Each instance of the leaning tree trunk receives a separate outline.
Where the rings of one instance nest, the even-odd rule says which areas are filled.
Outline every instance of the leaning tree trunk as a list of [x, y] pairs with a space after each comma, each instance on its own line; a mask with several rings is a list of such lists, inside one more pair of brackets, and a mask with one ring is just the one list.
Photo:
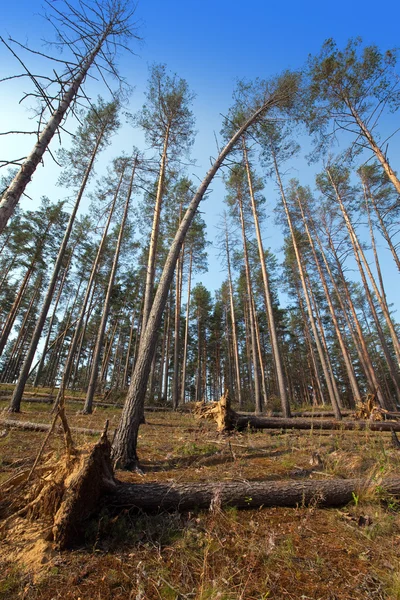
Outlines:
[[166, 129], [163, 148], [160, 165], [156, 198], [155, 202], [152, 228], [150, 241], [149, 252], [146, 276], [142, 322], [142, 332], [145, 333], [148, 318], [150, 313], [152, 301], [155, 271], [157, 246], [158, 239], [160, 218], [163, 198], [168, 146], [169, 146], [170, 126], [169, 124]]
[[18, 381], [13, 394], [9, 409], [10, 412], [19, 412], [23, 393], [42, 332], [50, 305], [52, 301], [53, 296], [60, 269], [64, 258], [67, 246], [78, 209], [96, 158], [97, 153], [105, 131], [106, 124], [104, 124], [99, 133], [88, 164], [72, 211], [68, 223], [56, 260], [51, 278], [43, 304], [31, 341]]
[[400, 181], [390, 166], [389, 162], [385, 153], [379, 147], [371, 132], [361, 118], [355, 107], [351, 101], [351, 99], [345, 98], [345, 101], [350, 111], [362, 134], [366, 139], [375, 155], [381, 164], [384, 171], [396, 190], [399, 195], [400, 193]]
[[215, 175], [228, 155], [233, 149], [247, 129], [269, 109], [278, 103], [278, 97], [271, 96], [263, 105], [252, 114], [233, 136], [220, 153], [190, 202], [170, 248], [154, 299], [147, 323], [146, 330], [142, 332], [140, 348], [130, 386], [119, 426], [113, 443], [113, 461], [121, 467], [127, 468], [137, 465], [138, 459], [136, 450], [138, 434], [150, 368], [160, 325], [175, 267], [184, 239], [201, 201]]
[[69, 87], [63, 94], [57, 108], [53, 113], [39, 137], [31, 152], [25, 160], [15, 177], [3, 195], [0, 202], [0, 233], [3, 231], [10, 217], [13, 213], [32, 176], [35, 171], [65, 115], [75, 98], [90, 68], [94, 62], [103, 45], [110, 33], [110, 26], [108, 26], [93, 50], [84, 61], [81, 68]]
[[[336, 296], [345, 318], [356, 349], [371, 391], [377, 394], [378, 399], [381, 405], [385, 407], [386, 400], [376, 375], [368, 350], [365, 338], [348, 287], [346, 279], [343, 272], [342, 267], [330, 234], [326, 225], [324, 225], [329, 247], [334, 257], [343, 287], [345, 293], [346, 305], [344, 301], [342, 292], [338, 285], [326, 256], [321, 240], [314, 224], [313, 229], [313, 234], [318, 244], [319, 249], [332, 284], [335, 291]], [[348, 306], [355, 328], [355, 332], [352, 323], [348, 314], [347, 306]]]
[[137, 155], [134, 160], [128, 191], [116, 246], [110, 275], [100, 324], [92, 361], [91, 374], [83, 410], [83, 414], [91, 414], [94, 395], [99, 373], [99, 366], [105, 330], [108, 318], [111, 296], [113, 290], [115, 277], [118, 265], [119, 256], [128, 213], [129, 204], [133, 187], [133, 181], [137, 164]]
[[349, 353], [343, 336], [341, 331], [333, 304], [331, 295], [327, 283], [326, 278], [317, 255], [313, 237], [310, 232], [309, 226], [305, 215], [303, 206], [298, 195], [297, 199], [305, 229], [312, 252], [315, 264], [317, 268], [321, 283], [322, 284], [336, 334], [342, 354], [345, 366], [355, 401], [357, 403], [361, 402], [361, 395]]
[[327, 174], [335, 193], [345, 224], [347, 228], [357, 261], [359, 264], [358, 254], [362, 262], [370, 280], [374, 291], [387, 324], [399, 364], [400, 362], [400, 342], [391, 317], [385, 298], [380, 292], [368, 263], [361, 245], [359, 241], [348, 213], [344, 205], [342, 197], [329, 169], [327, 169]]
[[34, 308], [36, 301], [39, 297], [43, 278], [42, 274], [39, 274], [36, 280], [34, 289], [31, 293], [31, 299], [24, 315], [17, 338], [14, 344], [9, 357], [3, 368], [1, 379], [2, 382], [8, 381], [14, 381], [18, 372], [17, 368], [20, 364], [20, 360], [15, 358], [19, 349], [19, 356], [23, 356], [23, 349], [29, 330], [29, 320], [31, 316], [31, 313]]
[[281, 178], [275, 153], [271, 149], [278, 184], [290, 232], [297, 263], [300, 278], [303, 290], [314, 338], [320, 360], [333, 409], [337, 418], [340, 419], [341, 417], [340, 409], [336, 399], [330, 376], [316, 326], [308, 293], [306, 284], [303, 264], [296, 238], [294, 229]]
[[22, 281], [12, 306], [8, 314], [2, 330], [0, 336], [0, 356], [1, 356], [6, 345], [11, 331], [13, 327], [20, 305], [22, 301], [25, 290], [33, 271], [33, 261], [28, 268]]
[[[64, 368], [57, 396], [54, 405], [55, 409], [60, 401], [62, 394], [64, 394], [71, 374], [75, 354], [81, 335], [83, 340], [83, 335], [82, 326], [86, 314], [86, 310], [92, 290], [93, 284], [96, 276], [103, 251], [108, 231], [123, 178], [124, 172], [123, 168], [117, 185], [109, 211], [106, 223], [104, 227], [101, 240], [97, 252], [96, 257], [92, 266], [85, 294], [70, 346], [67, 359]], [[80, 353], [78, 353], [77, 366], [78, 367]]]
[[391, 252], [397, 268], [400, 273], [400, 258], [397, 252], [397, 245], [393, 244], [392, 237], [389, 232], [380, 211], [377, 206], [376, 201], [372, 194], [368, 184], [365, 180], [362, 180], [363, 185], [366, 193], [366, 196], [369, 197], [373, 205], [374, 210], [377, 217], [382, 235], [386, 241]]

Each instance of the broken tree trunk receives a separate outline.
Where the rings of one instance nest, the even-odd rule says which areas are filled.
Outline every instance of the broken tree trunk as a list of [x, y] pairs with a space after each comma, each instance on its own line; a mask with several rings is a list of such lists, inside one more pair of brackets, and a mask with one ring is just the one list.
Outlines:
[[74, 448], [72, 453], [66, 453], [63, 459], [56, 458], [51, 453], [48, 462], [38, 468], [35, 473], [35, 478], [31, 480], [33, 469], [18, 473], [1, 485], [1, 493], [0, 513], [4, 520], [1, 524], [6, 539], [13, 536], [15, 528], [21, 525], [21, 519], [26, 518], [31, 524], [26, 523], [25, 530], [34, 528], [35, 537], [38, 533], [60, 550], [69, 547], [82, 538], [85, 520], [99, 509], [99, 501], [107, 492], [115, 491], [116, 485], [110, 458], [111, 446], [105, 430], [97, 443], [78, 450]]
[[222, 433], [232, 431], [242, 431], [246, 429], [292, 429], [307, 430], [311, 429], [320, 430], [364, 430], [368, 429], [374, 431], [400, 431], [400, 423], [395, 421], [344, 421], [310, 418], [295, 418], [263, 417], [252, 415], [245, 415], [237, 413], [231, 408], [229, 394], [226, 390], [220, 401], [208, 404], [202, 403], [197, 403], [193, 410], [195, 417], [199, 419], [203, 418], [213, 420], [217, 423], [217, 431]]
[[354, 499], [354, 495], [367, 490], [372, 494], [377, 493], [392, 496], [400, 496], [400, 478], [385, 479], [378, 485], [366, 480], [359, 479], [320, 481], [322, 480], [296, 481], [229, 481], [210, 483], [177, 483], [119, 484], [114, 495], [109, 500], [114, 507], [131, 507], [152, 512], [160, 509], [181, 511], [204, 508], [227, 506], [234, 506], [238, 508], [251, 508], [276, 506], [289, 507], [303, 506], [311, 504], [325, 507], [346, 505]]

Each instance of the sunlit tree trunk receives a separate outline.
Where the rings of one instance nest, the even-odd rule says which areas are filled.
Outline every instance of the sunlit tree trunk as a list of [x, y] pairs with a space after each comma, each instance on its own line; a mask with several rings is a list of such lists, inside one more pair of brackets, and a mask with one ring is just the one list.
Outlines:
[[[81, 68], [67, 89], [62, 96], [57, 108], [53, 113], [43, 130], [40, 134], [35, 145], [11, 183], [3, 195], [0, 202], [0, 233], [3, 231], [10, 217], [13, 213], [32, 176], [40, 162], [52, 139], [80, 88], [89, 70], [96, 58], [107, 38], [110, 34], [112, 30], [112, 23], [104, 31], [98, 42], [91, 53], [83, 60]], [[19, 411], [20, 393], [19, 391], [13, 402], [12, 411]]]
[[301, 213], [305, 229], [310, 245], [315, 263], [328, 305], [335, 331], [339, 344], [345, 365], [346, 370], [352, 390], [355, 402], [359, 403], [361, 400], [361, 395], [347, 347], [341, 331], [333, 304], [331, 296], [324, 273], [319, 261], [315, 248], [314, 240], [311, 234], [301, 201], [299, 197], [297, 197], [298, 203]]
[[236, 393], [239, 409], [242, 409], [242, 398], [241, 383], [239, 359], [237, 332], [235, 312], [233, 289], [231, 269], [230, 251], [228, 233], [227, 224], [225, 219], [225, 244], [227, 261], [229, 293], [230, 313], [232, 329], [232, 340], [234, 360], [235, 367]]
[[137, 155], [133, 162], [132, 172], [122, 218], [117, 242], [111, 271], [104, 303], [100, 325], [93, 357], [91, 374], [83, 410], [83, 414], [91, 414], [94, 395], [98, 378], [99, 366], [105, 330], [108, 317], [112, 291], [114, 286], [115, 277], [117, 270], [120, 251], [128, 213], [130, 199], [132, 194], [133, 184], [137, 162]]
[[186, 380], [187, 355], [188, 349], [188, 338], [189, 324], [190, 310], [191, 288], [192, 271], [193, 257], [193, 250], [194, 249], [190, 248], [189, 253], [189, 264], [188, 273], [187, 294], [186, 314], [185, 323], [184, 346], [182, 372], [181, 404], [183, 405], [185, 402]]
[[316, 346], [323, 372], [333, 410], [336, 418], [341, 419], [340, 409], [335, 396], [325, 356], [317, 330], [305, 279], [304, 269], [292, 221], [278, 167], [277, 161], [274, 153], [272, 149], [274, 165], [278, 184], [291, 236], [293, 247], [295, 253], [298, 270], [306, 304], [310, 322]]
[[374, 291], [387, 324], [391, 337], [399, 365], [400, 363], [400, 343], [386, 302], [379, 290], [374, 277], [367, 261], [363, 250], [360, 244], [348, 213], [344, 205], [342, 197], [329, 169], [327, 169], [327, 174], [333, 188], [341, 210], [349, 235], [353, 247], [357, 262], [362, 262], [370, 280]]
[[277, 334], [273, 309], [269, 278], [265, 262], [265, 257], [260, 229], [257, 209], [254, 195], [253, 186], [245, 138], [242, 138], [243, 156], [246, 169], [252, 210], [255, 227], [258, 248], [263, 281], [264, 298], [267, 311], [268, 323], [275, 368], [283, 415], [290, 418], [290, 406], [287, 394]]

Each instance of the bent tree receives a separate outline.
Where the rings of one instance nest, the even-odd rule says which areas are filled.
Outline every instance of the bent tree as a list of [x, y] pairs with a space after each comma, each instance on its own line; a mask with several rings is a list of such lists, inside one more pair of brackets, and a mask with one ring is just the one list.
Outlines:
[[[55, 74], [53, 83], [59, 86], [58, 91], [44, 92], [49, 86], [48, 77], [44, 78], [46, 86], [29, 72], [22, 61], [19, 61], [39, 92], [37, 95], [42, 105], [39, 116], [39, 125], [44, 122], [44, 126], [39, 129], [37, 140], [28, 156], [24, 159], [11, 183], [2, 195], [0, 202], [0, 233], [2, 232], [18, 203], [55, 134], [60, 131], [69, 113], [75, 110], [74, 104], [79, 96], [85, 95], [81, 88], [90, 69], [95, 66], [105, 80], [107, 73], [117, 74], [114, 57], [119, 46], [123, 45], [125, 40], [133, 35], [133, 28], [131, 23], [132, 13], [127, 4], [118, 0], [79, 2], [78, 7], [73, 7], [68, 1], [64, 0], [62, 7], [58, 8], [55, 4], [47, 2], [50, 9], [49, 19], [56, 29], [57, 43], [67, 47], [74, 57], [74, 62], [64, 61], [65, 73]], [[59, 58], [50, 58], [59, 64]], [[0, 37], [0, 39], [9, 48], [11, 47]], [[71, 38], [74, 42], [64, 42]]]
[[329, 141], [329, 127], [334, 135], [341, 130], [353, 135], [352, 154], [366, 149], [372, 151], [395, 189], [400, 194], [400, 180], [390, 165], [385, 148], [388, 140], [393, 134], [382, 141], [375, 130], [380, 116], [388, 109], [394, 111], [399, 108], [399, 78], [395, 71], [397, 60], [397, 51], [390, 49], [383, 53], [375, 45], [361, 47], [361, 39], [349, 40], [344, 50], [339, 50], [332, 38], [325, 41], [319, 55], [309, 59], [305, 75], [305, 84], [303, 97], [302, 115], [311, 133], [315, 135], [319, 142], [319, 149], [323, 149]]
[[184, 239], [201, 201], [214, 177], [230, 153], [240, 141], [244, 133], [270, 110], [277, 108], [289, 108], [293, 101], [297, 88], [298, 79], [296, 75], [286, 73], [266, 86], [259, 81], [252, 94], [252, 102], [248, 104], [243, 121], [218, 155], [193, 197], [180, 224], [170, 248], [154, 299], [147, 323], [146, 329], [142, 334], [141, 344], [121, 418], [114, 440], [112, 454], [115, 465], [121, 468], [135, 468], [139, 464], [136, 450], [138, 433], [145, 399], [146, 389], [159, 328], [166, 303], [176, 264]]

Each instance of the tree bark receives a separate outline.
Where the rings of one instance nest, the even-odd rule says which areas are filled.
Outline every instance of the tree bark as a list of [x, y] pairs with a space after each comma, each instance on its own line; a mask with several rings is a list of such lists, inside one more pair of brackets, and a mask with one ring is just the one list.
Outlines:
[[192, 270], [193, 258], [193, 249], [191, 246], [189, 253], [189, 263], [188, 280], [186, 312], [185, 325], [184, 345], [183, 362], [182, 367], [181, 400], [180, 402], [183, 406], [185, 403], [186, 379], [187, 354], [188, 350], [188, 341], [189, 323], [190, 309], [191, 287]]
[[3, 231], [18, 202], [42, 158], [67, 111], [77, 94], [85, 78], [87, 73], [95, 60], [105, 41], [111, 32], [112, 28], [110, 23], [101, 36], [94, 49], [84, 61], [80, 70], [68, 89], [62, 96], [58, 106], [45, 126], [31, 152], [24, 162], [20, 169], [3, 195], [0, 202], [0, 233]]
[[335, 331], [343, 357], [347, 374], [348, 375], [355, 402], [361, 402], [361, 395], [349, 353], [347, 348], [341, 331], [333, 304], [331, 295], [327, 283], [325, 275], [321, 267], [316, 251], [313, 237], [312, 237], [304, 211], [304, 209], [299, 197], [297, 197], [298, 203], [301, 213], [306, 233], [309, 241], [313, 256], [324, 291], [328, 305]]
[[232, 339], [235, 370], [235, 379], [236, 383], [235, 387], [237, 400], [239, 408], [242, 408], [242, 404], [241, 381], [239, 360], [238, 345], [235, 312], [233, 290], [229, 244], [228, 229], [225, 218], [225, 243], [227, 260], [229, 295], [230, 311], [232, 330]]
[[261, 235], [257, 210], [254, 194], [252, 179], [248, 157], [248, 153], [244, 136], [242, 140], [243, 153], [248, 181], [252, 211], [255, 227], [261, 268], [263, 280], [264, 296], [267, 313], [268, 322], [275, 368], [281, 402], [282, 410], [286, 417], [290, 417], [290, 406], [287, 394], [281, 357], [276, 328], [268, 273], [266, 267], [264, 250]]
[[317, 330], [308, 293], [305, 279], [304, 268], [297, 242], [294, 229], [281, 178], [276, 157], [275, 152], [271, 149], [277, 179], [286, 216], [291, 236], [299, 273], [311, 326], [313, 332], [314, 338], [324, 375], [329, 395], [336, 418], [341, 419], [340, 409], [336, 399], [326, 361]]
[[77, 212], [90, 175], [93, 167], [96, 156], [106, 128], [106, 124], [104, 124], [98, 136], [88, 164], [72, 211], [66, 229], [58, 254], [40, 314], [38, 318], [28, 351], [17, 383], [9, 409], [10, 412], [19, 412], [22, 396], [29, 374], [30, 370], [37, 348], [52, 299], [58, 277]]
[[153, 483], [133, 484], [119, 483], [115, 493], [110, 497], [109, 502], [113, 507], [123, 508], [135, 508], [149, 512], [161, 510], [175, 510], [184, 511], [196, 509], [208, 509], [214, 507], [234, 506], [243, 509], [278, 506], [285, 507], [300, 507], [308, 505], [326, 507], [343, 506], [354, 500], [354, 496], [359, 494], [362, 489], [383, 490], [389, 495], [400, 496], [400, 478], [395, 477], [381, 481], [379, 486], [364, 479], [335, 480], [323, 481], [319, 480], [303, 481], [227, 481], [211, 483]]
[[151, 308], [153, 292], [155, 269], [157, 246], [159, 229], [159, 225], [163, 198], [165, 174], [169, 141], [170, 127], [169, 124], [166, 129], [163, 148], [160, 165], [157, 190], [152, 227], [146, 276], [142, 322], [142, 332], [145, 333], [147, 323]]
[[[342, 213], [344, 222], [345, 222], [354, 251], [357, 262], [360, 264], [360, 259], [362, 262], [370, 280], [375, 294], [386, 321], [392, 340], [398, 362], [400, 363], [400, 343], [384, 296], [380, 293], [374, 277], [367, 261], [363, 250], [356, 234], [352, 223], [343, 201], [342, 197], [329, 169], [326, 169], [328, 177], [333, 188]], [[358, 254], [361, 259], [357, 258], [357, 254]]]
[[176, 263], [187, 232], [199, 205], [211, 182], [228, 155], [233, 149], [247, 129], [263, 115], [268, 109], [277, 104], [279, 98], [272, 95], [260, 108], [255, 111], [237, 131], [222, 150], [210, 169], [190, 202], [170, 248], [158, 286], [147, 323], [146, 330], [142, 332], [140, 348], [130, 386], [121, 419], [114, 441], [112, 454], [114, 462], [123, 468], [136, 467], [138, 460], [136, 449], [141, 416], [151, 364], [159, 328], [173, 276]]
[[99, 373], [99, 366], [103, 343], [104, 334], [108, 318], [111, 295], [113, 290], [116, 272], [117, 272], [120, 250], [124, 233], [133, 186], [133, 181], [138, 159], [136, 155], [133, 162], [132, 172], [126, 200], [115, 251], [105, 299], [103, 307], [102, 315], [97, 338], [92, 362], [91, 374], [83, 410], [83, 414], [92, 414], [92, 408], [93, 400]]

